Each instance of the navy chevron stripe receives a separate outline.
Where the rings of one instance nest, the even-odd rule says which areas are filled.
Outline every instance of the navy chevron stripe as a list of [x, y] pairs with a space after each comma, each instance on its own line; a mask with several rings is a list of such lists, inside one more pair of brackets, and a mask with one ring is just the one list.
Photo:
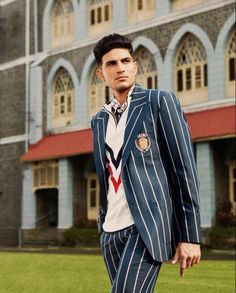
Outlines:
[[105, 144], [105, 147], [106, 149], [109, 153], [111, 157], [111, 160], [116, 169], [119, 167], [121, 159], [122, 159], [122, 157], [123, 145], [121, 148], [118, 154], [117, 159], [115, 159], [113, 151], [109, 146], [108, 144]]

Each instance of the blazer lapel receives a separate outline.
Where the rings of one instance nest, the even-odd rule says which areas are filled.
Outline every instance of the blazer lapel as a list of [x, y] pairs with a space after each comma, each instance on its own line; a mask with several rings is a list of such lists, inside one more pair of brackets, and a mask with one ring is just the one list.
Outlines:
[[143, 121], [147, 111], [147, 107], [148, 103], [147, 101], [146, 90], [136, 85], [132, 94], [128, 114], [125, 131], [124, 140], [124, 144], [122, 160], [122, 168], [126, 163], [127, 159], [133, 146], [135, 142], [135, 140], [139, 132]]

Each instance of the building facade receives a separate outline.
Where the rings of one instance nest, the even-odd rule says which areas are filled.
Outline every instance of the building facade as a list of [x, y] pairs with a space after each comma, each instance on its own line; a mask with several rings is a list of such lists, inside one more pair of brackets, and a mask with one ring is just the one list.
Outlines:
[[92, 52], [95, 43], [104, 35], [115, 32], [128, 36], [132, 41], [134, 49], [134, 57], [139, 63], [137, 82], [146, 87], [174, 91], [180, 100], [188, 120], [193, 141], [199, 174], [202, 221], [202, 227], [210, 227], [216, 223], [218, 212], [235, 213], [236, 170], [235, 163], [235, 111], [234, 107], [235, 95], [235, 39], [236, 35], [234, 1], [230, 0], [126, 0], [0, 0], [0, 209], [0, 245], [16, 245], [20, 242], [27, 243], [45, 243], [58, 242], [61, 238], [61, 232], [73, 226], [79, 227], [95, 227], [99, 205], [98, 183], [93, 161], [92, 136], [90, 126], [90, 119], [111, 96], [108, 87], [96, 78], [96, 65]]

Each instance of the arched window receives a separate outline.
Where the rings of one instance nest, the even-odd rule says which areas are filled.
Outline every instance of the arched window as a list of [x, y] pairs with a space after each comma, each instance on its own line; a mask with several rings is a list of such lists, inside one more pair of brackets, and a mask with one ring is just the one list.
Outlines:
[[183, 0], [172, 0], [172, 11], [177, 11], [190, 7], [197, 5], [205, 1], [206, 0], [193, 0], [189, 1]]
[[236, 30], [233, 30], [230, 36], [227, 47], [226, 54], [226, 73], [227, 83], [226, 81], [227, 87], [227, 96], [230, 97], [235, 97], [235, 88], [236, 70], [236, 66], [235, 57], [236, 49], [235, 51], [236, 34]]
[[132, 24], [138, 23], [143, 21], [149, 19], [153, 18], [155, 15], [156, 6], [155, 3], [157, 1], [153, 0], [128, 0], [128, 15], [129, 23]]
[[74, 86], [71, 78], [68, 72], [62, 67], [57, 70], [57, 72], [54, 79], [52, 89], [52, 127], [62, 127], [67, 126], [72, 124], [74, 119]]
[[106, 103], [110, 100], [112, 94], [111, 91], [108, 86], [105, 85], [105, 83], [99, 80], [96, 74], [96, 66], [95, 66], [92, 71], [91, 73], [89, 85], [89, 114], [90, 118]]
[[89, 31], [90, 35], [94, 35], [102, 32], [106, 32], [112, 29], [112, 1], [110, 0], [90, 0], [89, 3]]
[[54, 4], [52, 11], [51, 18], [51, 41], [52, 47], [57, 47], [57, 46], [69, 43], [73, 40], [75, 35], [74, 24], [74, 11], [73, 6], [70, 0], [57, 0]]
[[138, 62], [138, 72], [136, 80], [137, 83], [146, 88], [157, 88], [157, 75], [156, 66], [153, 57], [149, 51], [145, 48], [142, 46], [137, 49], [134, 55], [134, 60]]
[[207, 84], [208, 86], [207, 71], [207, 62], [206, 53], [204, 48], [199, 40], [192, 34], [188, 33], [184, 38], [180, 45], [176, 55], [175, 66], [175, 82], [176, 92], [183, 106], [184, 105], [198, 103], [208, 100]]

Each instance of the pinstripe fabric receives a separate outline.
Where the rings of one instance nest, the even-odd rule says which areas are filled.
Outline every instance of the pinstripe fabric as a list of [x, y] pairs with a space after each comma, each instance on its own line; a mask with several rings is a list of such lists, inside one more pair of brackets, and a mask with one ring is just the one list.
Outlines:
[[103, 232], [100, 239], [105, 263], [107, 268], [112, 285], [111, 293], [149, 293], [153, 292], [158, 275], [161, 267], [161, 263], [154, 260], [149, 253], [136, 228], [134, 225], [114, 233]]
[[[172, 257], [179, 242], [192, 242], [197, 243], [201, 242], [201, 235], [199, 205], [198, 180], [193, 151], [188, 126], [178, 100], [173, 93], [156, 90], [146, 90], [136, 85], [131, 98], [125, 132], [122, 159], [122, 179], [128, 204], [138, 231], [153, 259], [162, 262]], [[92, 127], [94, 135], [94, 152], [95, 164], [100, 184], [100, 193], [101, 207], [98, 226], [101, 233], [107, 206], [107, 175], [103, 165], [105, 161], [105, 137], [108, 114], [102, 109], [92, 120]], [[138, 149], [135, 142], [138, 135], [143, 133], [149, 137], [151, 147], [145, 152]]]

